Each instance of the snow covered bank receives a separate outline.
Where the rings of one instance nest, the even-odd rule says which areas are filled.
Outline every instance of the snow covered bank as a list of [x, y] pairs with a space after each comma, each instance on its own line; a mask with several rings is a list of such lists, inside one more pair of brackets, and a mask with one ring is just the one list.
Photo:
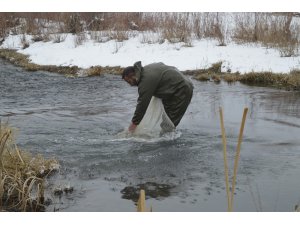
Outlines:
[[83, 68], [88, 68], [92, 66], [120, 66], [125, 67], [131, 65], [136, 61], [141, 61], [145, 65], [154, 62], [160, 61], [177, 67], [181, 70], [188, 70], [208, 68], [214, 63], [222, 61], [222, 72], [238, 72], [242, 73], [251, 72], [260, 72], [267, 71], [277, 73], [288, 73], [292, 70], [300, 70], [300, 56], [294, 57], [281, 57], [278, 51], [274, 49], [269, 49], [256, 45], [239, 45], [232, 43], [222, 47], [217, 46], [217, 42], [212, 40], [194, 40], [191, 47], [185, 46], [185, 43], [170, 43], [166, 41], [159, 43], [152, 44], [142, 43], [143, 36], [141, 32], [128, 40], [122, 42], [118, 42], [111, 40], [104, 43], [99, 43], [92, 40], [87, 34], [87, 39], [82, 45], [76, 46], [75, 35], [67, 34], [66, 38], [62, 43], [44, 42], [32, 42], [30, 34], [25, 37], [30, 44], [29, 48], [21, 49], [22, 44], [20, 35], [11, 35], [2, 43], [1, 48], [6, 48], [17, 49], [19, 53], [27, 54], [33, 63], [43, 65], [70, 66], [77, 66]]

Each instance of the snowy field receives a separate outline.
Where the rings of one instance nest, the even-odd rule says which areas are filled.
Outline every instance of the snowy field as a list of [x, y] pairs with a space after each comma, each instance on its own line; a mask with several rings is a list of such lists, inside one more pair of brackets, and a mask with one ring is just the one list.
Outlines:
[[92, 66], [120, 66], [125, 67], [131, 65], [137, 61], [142, 61], [143, 65], [159, 61], [169, 65], [175, 66], [182, 70], [188, 70], [208, 68], [211, 64], [222, 61], [222, 73], [227, 71], [244, 73], [249, 72], [257, 72], [268, 71], [278, 73], [287, 73], [295, 69], [300, 70], [300, 56], [294, 57], [280, 57], [279, 51], [275, 49], [270, 49], [257, 45], [239, 45], [232, 42], [224, 46], [217, 46], [217, 41], [211, 40], [193, 40], [189, 48], [185, 43], [171, 43], [166, 40], [162, 43], [147, 44], [143, 42], [145, 35], [141, 33], [137, 33], [128, 40], [121, 42], [113, 40], [101, 43], [95, 41], [87, 34], [86, 40], [80, 45], [76, 46], [76, 36], [69, 34], [65, 34], [66, 38], [62, 43], [44, 42], [33, 42], [30, 35], [25, 36], [30, 45], [27, 49], [21, 49], [21, 39], [22, 35], [11, 35], [2, 43], [1, 48], [9, 48], [18, 50], [18, 52], [28, 55], [33, 63], [44, 65], [71, 66], [77, 66], [83, 68], [88, 68]]

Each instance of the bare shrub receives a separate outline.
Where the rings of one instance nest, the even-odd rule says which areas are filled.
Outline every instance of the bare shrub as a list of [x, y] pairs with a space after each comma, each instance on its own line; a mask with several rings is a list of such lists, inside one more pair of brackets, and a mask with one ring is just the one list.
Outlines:
[[194, 13], [192, 16], [193, 26], [193, 30], [196, 38], [200, 39], [203, 38], [212, 38], [217, 39], [219, 47], [220, 46], [226, 46], [227, 40], [228, 42], [229, 34], [228, 21], [226, 21], [226, 13], [216, 13], [210, 12], [212, 13]]
[[64, 42], [67, 36], [67, 34], [57, 34], [59, 33], [51, 35], [51, 39], [53, 42], [54, 43], [59, 43]]
[[121, 42], [125, 40], [128, 40], [129, 38], [129, 33], [128, 31], [120, 30], [115, 30], [117, 31], [112, 31], [111, 34], [112, 39], [114, 39], [119, 42]]
[[33, 35], [32, 39], [30, 39], [34, 42], [39, 42], [44, 40], [43, 36], [41, 35]]
[[23, 34], [20, 38], [21, 46], [22, 44], [22, 49], [25, 49], [29, 47], [30, 45], [28, 40], [27, 39], [25, 34]]
[[9, 28], [15, 25], [16, 24], [13, 24], [14, 19], [12, 18], [8, 18], [8, 17], [7, 13], [1, 13], [0, 11], [0, 45], [1, 45], [5, 38], [8, 34], [9, 30]]
[[37, 20], [33, 17], [29, 17], [31, 18], [27, 18], [26, 21], [26, 33], [29, 34], [39, 34], [41, 33], [39, 27], [37, 23]]
[[96, 16], [95, 18], [90, 21], [87, 25], [87, 28], [92, 31], [96, 31], [103, 30], [104, 28], [104, 18], [99, 18]]
[[206, 33], [205, 31], [206, 36], [217, 39], [218, 43], [218, 46], [226, 46], [226, 44], [228, 37], [228, 29], [227, 25], [226, 17], [225, 13], [211, 13], [209, 17], [207, 18], [208, 24], [211, 27], [209, 28], [208, 29], [206, 25]]
[[287, 57], [294, 56], [298, 54], [299, 44], [299, 25], [295, 23], [293, 25], [293, 19], [296, 13], [243, 13], [236, 15], [235, 20], [236, 24], [234, 32], [234, 39], [239, 42], [255, 42], [260, 43], [269, 48], [276, 48], [279, 52], [281, 56]]
[[113, 39], [112, 34], [111, 36], [111, 32], [105, 31], [91, 31], [90, 34], [91, 39], [95, 41], [100, 43], [104, 43]]
[[275, 41], [274, 46], [279, 52], [281, 57], [289, 57], [296, 56], [299, 54], [300, 36], [299, 32], [300, 30], [300, 25], [296, 23], [292, 24], [293, 15], [291, 14], [286, 14], [284, 20], [281, 31], [282, 35], [278, 36], [278, 37]]
[[149, 32], [142, 32], [140, 36], [140, 42], [144, 44], [144, 43], [149, 44], [151, 44], [160, 43], [160, 44], [164, 42], [164, 40], [161, 35], [160, 33], [156, 33], [148, 31]]
[[45, 32], [42, 34], [43, 42], [46, 42], [51, 41], [51, 34], [47, 32]]
[[[129, 13], [121, 12], [107, 12], [103, 13], [100, 13], [94, 14], [93, 18], [89, 21], [87, 21], [87, 25], [88, 29], [91, 28], [90, 30], [96, 31], [97, 30], [101, 31], [104, 30], [135, 30], [140, 27], [139, 24], [140, 21], [143, 13], [133, 12]], [[84, 18], [83, 15], [86, 15], [81, 13], [81, 17]]]
[[74, 37], [74, 43], [75, 47], [77, 47], [81, 45], [86, 41], [87, 37], [85, 33], [79, 33], [81, 34], [76, 34]]
[[296, 37], [300, 34], [297, 32], [293, 33], [292, 31], [290, 35], [284, 35], [274, 41], [273, 46], [274, 47], [278, 50], [281, 57], [288, 57], [297, 56], [299, 52], [299, 37]]
[[[259, 43], [269, 48], [276, 48], [282, 56], [294, 56], [298, 54], [299, 42], [299, 26], [295, 22], [295, 16], [299, 16], [299, 13], [266, 13], [262, 12], [246, 13], [227, 13], [205, 12], [184, 13], [180, 12], [173, 13], [159, 12], [82, 12], [74, 13], [70, 12], [28, 13], [16, 12], [18, 13], [0, 13], [0, 42], [8, 34], [30, 34], [34, 35], [33, 41], [40, 41], [42, 36], [44, 41], [50, 40], [52, 34], [67, 33], [79, 34], [76, 38], [79, 44], [83, 38], [80, 34], [90, 30], [92, 39], [98, 42], [103, 42], [114, 39], [118, 41], [123, 41], [128, 39], [134, 30], [143, 31], [140, 41], [143, 43], [162, 43], [166, 38], [170, 43], [185, 42], [185, 46], [192, 46], [192, 38], [212, 38], [218, 40], [218, 45], [223, 46], [227, 44], [230, 37], [240, 43], [248, 43], [250, 42]], [[57, 42], [63, 41], [63, 37], [57, 36]], [[151, 32], [158, 33], [160, 38], [150, 34]], [[226, 21], [233, 15], [234, 21]], [[233, 32], [232, 37], [230, 32]]]
[[283, 42], [278, 42], [276, 45], [276, 49], [278, 50], [281, 57], [288, 57], [297, 56], [299, 52], [299, 41], [295, 39], [287, 41], [286, 42], [282, 41]]
[[166, 14], [163, 18], [163, 24], [162, 22], [163, 27], [161, 31], [162, 33], [162, 37], [172, 43], [183, 42], [190, 44], [191, 42], [191, 28], [189, 18], [189, 14], [179, 13], [169, 13], [171, 14]]
[[279, 52], [281, 56], [286, 57], [295, 56], [298, 54], [299, 42], [299, 24], [292, 24], [292, 22], [294, 15], [293, 13], [283, 13], [281, 14], [268, 14], [268, 22], [266, 26], [270, 26], [266, 30], [265, 34], [261, 42], [268, 47], [276, 48]]
[[202, 20], [201, 24], [202, 24], [203, 33], [203, 37], [206, 38], [215, 38], [215, 22], [216, 14], [214, 13], [203, 13]]
[[67, 17], [66, 22], [66, 28], [68, 33], [77, 34], [83, 31], [83, 25], [80, 18], [80, 14], [78, 13], [72, 13]]
[[214, 31], [213, 29], [214, 33], [213, 34], [218, 41], [218, 45], [221, 46], [226, 46], [227, 36], [227, 25], [225, 19], [226, 16], [222, 13], [216, 13], [213, 25]]
[[36, 22], [37, 21], [36, 16], [37, 16], [36, 13], [16, 13], [7, 17], [6, 21], [8, 21], [7, 19], [11, 20], [12, 21], [8, 23], [12, 23], [15, 25], [11, 27], [14, 28], [13, 32], [15, 32], [17, 34], [39, 34], [40, 32], [40, 28]]
[[261, 13], [237, 13], [234, 18], [235, 20], [235, 26], [233, 34], [233, 38], [237, 41], [246, 43], [247, 42], [257, 42], [258, 40], [258, 36], [260, 28], [261, 23], [260, 18]]
[[154, 14], [153, 12], [149, 13], [145, 12], [140, 15], [139, 26], [139, 30], [142, 31], [158, 31], [160, 27], [162, 22], [163, 22], [162, 19], [164, 17], [165, 13], [155, 12]]
[[199, 39], [203, 38], [204, 34], [204, 30], [202, 26], [204, 25], [202, 23], [203, 19], [203, 13], [193, 13], [192, 16], [192, 20], [193, 28], [192, 26], [193, 34], [194, 32], [196, 38]]

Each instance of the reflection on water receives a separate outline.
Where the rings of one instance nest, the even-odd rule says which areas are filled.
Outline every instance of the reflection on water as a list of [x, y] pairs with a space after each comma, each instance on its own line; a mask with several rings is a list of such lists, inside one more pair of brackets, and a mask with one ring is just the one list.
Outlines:
[[[223, 107], [225, 127], [227, 136], [230, 178], [232, 174], [235, 150], [244, 107], [248, 107], [249, 111], [245, 127], [238, 172], [235, 205], [235, 211], [257, 211], [249, 187], [255, 187], [254, 195], [259, 195], [262, 202], [262, 211], [290, 211], [300, 198], [300, 183], [297, 175], [300, 168], [300, 141], [299, 136], [300, 116], [300, 93], [259, 87], [249, 87], [241, 84], [229, 85], [223, 82], [219, 84], [193, 81], [195, 87], [193, 99], [174, 136], [170, 138], [150, 140], [145, 140], [130, 138], [119, 138], [116, 134], [128, 127], [135, 108], [138, 89], [130, 87], [118, 76], [108, 75], [100, 77], [80, 78], [67, 78], [60, 75], [43, 72], [27, 72], [0, 60], [0, 119], [4, 121], [9, 118], [10, 125], [19, 129], [17, 140], [20, 146], [33, 152], [56, 157], [67, 172], [62, 178], [74, 186], [74, 204], [60, 210], [68, 211], [135, 211], [133, 202], [122, 198], [123, 194], [134, 200], [136, 191], [142, 184], [149, 189], [146, 193], [153, 206], [153, 211], [226, 211], [226, 199], [224, 179], [222, 146], [219, 119], [219, 106]], [[78, 197], [77, 193], [86, 188], [84, 196]], [[155, 200], [160, 195], [164, 198]], [[165, 185], [162, 191], [160, 185]]]

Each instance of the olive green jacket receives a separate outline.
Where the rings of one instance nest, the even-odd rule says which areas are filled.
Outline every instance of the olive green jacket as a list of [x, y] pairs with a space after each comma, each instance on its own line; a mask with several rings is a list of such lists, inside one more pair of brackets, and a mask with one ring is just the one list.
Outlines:
[[[136, 110], [132, 119], [132, 122], [137, 125], [141, 122], [145, 114], [152, 97], [153, 96], [157, 97], [161, 99], [164, 105], [172, 104], [177, 105], [176, 101], [181, 98], [181, 94], [185, 95], [186, 89], [193, 91], [193, 87], [192, 83], [176, 68], [171, 66], [168, 66], [162, 63], [153, 63], [142, 67], [140, 60], [134, 64], [135, 73], [137, 78], [138, 88], [138, 92], [139, 96], [137, 102]], [[188, 103], [188, 105], [191, 99], [187, 99]], [[177, 115], [181, 118], [183, 115]], [[165, 106], [166, 113], [168, 113]]]

